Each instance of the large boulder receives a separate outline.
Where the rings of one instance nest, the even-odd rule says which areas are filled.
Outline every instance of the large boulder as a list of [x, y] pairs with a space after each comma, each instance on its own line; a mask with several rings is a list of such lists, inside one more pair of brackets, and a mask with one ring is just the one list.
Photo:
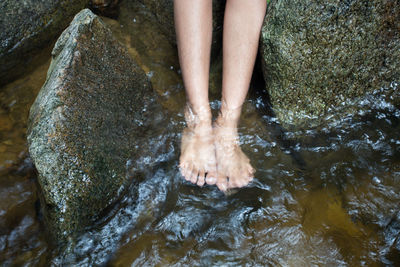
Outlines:
[[74, 15], [82, 9], [88, 2], [88, 0], [26, 0], [22, 1], [8, 0], [1, 0], [0, 6], [0, 85], [5, 84], [18, 76], [24, 72], [33, 68], [30, 61], [36, 55], [45, 47], [50, 45], [62, 31], [70, 22]]
[[[176, 39], [174, 23], [174, 13], [173, 0], [166, 0], [162, 1], [156, 0], [138, 0], [141, 2], [155, 15], [159, 23], [159, 26], [162, 31], [167, 37], [172, 44], [176, 44]], [[213, 58], [217, 56], [222, 46], [222, 31], [224, 14], [225, 6], [225, 0], [213, 0], [213, 25], [212, 50]], [[134, 0], [129, 0], [122, 3], [123, 4], [129, 4], [129, 2]]]
[[39, 174], [39, 182], [43, 196], [45, 218], [54, 237], [61, 240], [78, 232], [98, 218], [99, 213], [119, 198], [127, 187], [134, 182], [134, 158], [145, 155], [148, 146], [143, 146], [147, 131], [151, 129], [147, 115], [151, 112], [162, 114], [158, 108], [151, 86], [146, 76], [129, 55], [125, 48], [114, 37], [106, 25], [89, 10], [85, 9], [78, 13], [70, 25], [58, 39], [52, 53], [52, 61], [47, 74], [47, 79], [31, 108], [28, 126], [28, 141], [30, 154]]
[[400, 0], [358, 0], [340, 1], [332, 0], [322, 1], [300, 0], [271, 0], [268, 7], [267, 13], [262, 30], [261, 47], [264, 77], [273, 107], [281, 122], [298, 125], [311, 122], [316, 123], [327, 114], [329, 110], [339, 106], [343, 103], [355, 101], [375, 90], [382, 88], [396, 88], [395, 84], [400, 82]]

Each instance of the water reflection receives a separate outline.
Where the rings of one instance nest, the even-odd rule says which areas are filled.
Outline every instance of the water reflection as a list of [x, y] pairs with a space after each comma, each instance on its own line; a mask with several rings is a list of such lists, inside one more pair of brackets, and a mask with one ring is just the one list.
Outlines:
[[[240, 138], [244, 152], [248, 155], [257, 171], [254, 182], [247, 187], [225, 195], [212, 186], [197, 187], [182, 179], [177, 168], [181, 132], [184, 126], [182, 110], [184, 99], [175, 50], [158, 32], [147, 11], [138, 4], [132, 6], [122, 6], [120, 21], [107, 20], [116, 34], [149, 75], [167, 113], [155, 114], [154, 128], [148, 139], [143, 140], [152, 152], [128, 162], [127, 166], [140, 166], [134, 169], [138, 181], [116, 205], [106, 212], [99, 222], [67, 247], [59, 250], [47, 243], [46, 233], [35, 206], [39, 198], [29, 160], [17, 159], [20, 152], [25, 150], [25, 128], [27, 111], [45, 76], [44, 70], [36, 84], [32, 84], [33, 78], [24, 78], [33, 90], [19, 89], [17, 82], [1, 93], [1, 134], [0, 175], [0, 262], [4, 265], [22, 265], [45, 266], [50, 264], [87, 266], [102, 265], [115, 266], [182, 265], [207, 266], [214, 265], [353, 266], [400, 265], [400, 141], [399, 134], [400, 110], [388, 101], [399, 96], [389, 94], [383, 89], [353, 106], [360, 110], [356, 115], [328, 118], [324, 126], [297, 130], [280, 127], [273, 118], [260, 112], [260, 99], [256, 95], [246, 102], [240, 126]], [[215, 113], [220, 103], [214, 99], [211, 103]], [[12, 135], [19, 136], [18, 141], [8, 141]], [[158, 36], [154, 44], [147, 35]], [[134, 21], [141, 22], [140, 27]]]
[[40, 65], [31, 73], [5, 86], [0, 89], [0, 265], [5, 266], [44, 265], [48, 251], [47, 247], [46, 234], [38, 218], [39, 214], [37, 213], [38, 195], [35, 182], [35, 175], [31, 161], [27, 158], [26, 127], [29, 109], [45, 79], [50, 56], [38, 60], [45, 63]]

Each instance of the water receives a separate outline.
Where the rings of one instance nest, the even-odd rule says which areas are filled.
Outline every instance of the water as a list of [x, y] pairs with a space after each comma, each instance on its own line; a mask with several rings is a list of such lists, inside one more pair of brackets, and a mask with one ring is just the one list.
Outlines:
[[[182, 266], [240, 265], [249, 266], [361, 266], [400, 265], [400, 110], [386, 101], [388, 97], [384, 89], [357, 105], [361, 111], [355, 115], [328, 118], [324, 126], [297, 130], [280, 128], [271, 117], [260, 112], [260, 97], [253, 93], [245, 104], [240, 127], [240, 139], [243, 149], [257, 170], [254, 182], [247, 187], [225, 195], [210, 185], [200, 188], [183, 180], [177, 169], [181, 132], [184, 127], [183, 114], [184, 95], [175, 48], [162, 37], [148, 13], [139, 6], [130, 7], [123, 4], [119, 21], [107, 20], [118, 38], [129, 47], [129, 51], [139, 62], [150, 78], [166, 111], [147, 144], [158, 149], [156, 156], [136, 159], [141, 165], [140, 176], [142, 181], [137, 189], [134, 185], [121, 201], [114, 206], [96, 225], [80, 237], [75, 244], [63, 249], [57, 249], [48, 240], [45, 227], [38, 212], [38, 192], [33, 168], [27, 154], [25, 135], [28, 110], [45, 79], [48, 62], [38, 67], [36, 71], [0, 90], [0, 263], [4, 265], [44, 266], [63, 263], [84, 266], [102, 265], [113, 266]], [[218, 92], [211, 93], [213, 111], [219, 107]], [[218, 74], [210, 87], [218, 87]]]
[[45, 262], [48, 247], [44, 227], [38, 217], [37, 209], [38, 201], [38, 194], [35, 182], [35, 175], [31, 161], [27, 157], [26, 128], [29, 109], [45, 79], [48, 66], [50, 62], [49, 58], [40, 60], [46, 62], [38, 67], [29, 75], [7, 85], [0, 89], [0, 265], [13, 265], [20, 266], [24, 263], [30, 263], [27, 265], [36, 265]]

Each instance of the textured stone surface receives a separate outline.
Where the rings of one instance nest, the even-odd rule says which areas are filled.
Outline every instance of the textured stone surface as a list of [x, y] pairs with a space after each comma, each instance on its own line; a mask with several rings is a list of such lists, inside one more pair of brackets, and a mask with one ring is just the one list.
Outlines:
[[80, 230], [96, 219], [98, 214], [119, 198], [126, 187], [132, 183], [132, 160], [146, 153], [146, 147], [137, 148], [144, 143], [142, 139], [150, 128], [148, 117], [150, 111], [158, 113], [152, 89], [144, 73], [129, 56], [125, 48], [114, 39], [111, 32], [100, 19], [86, 8], [78, 13], [69, 27], [62, 33], [52, 52], [52, 60], [45, 83], [31, 108], [28, 126], [28, 134], [29, 152], [39, 173], [39, 183], [42, 188], [45, 213], [51, 231], [56, 238], [62, 239]]
[[[176, 40], [174, 23], [173, 0], [166, 0], [162, 1], [156, 0], [138, 0], [141, 2], [154, 14], [159, 22], [159, 25], [161, 29], [171, 43], [176, 44]], [[224, 13], [225, 5], [226, 0], [213, 0], [213, 24], [212, 51], [213, 57], [218, 55], [221, 48], [222, 42], [222, 30]], [[129, 0], [126, 2], [133, 1]]]
[[273, 107], [278, 117], [282, 122], [295, 124], [308, 123], [312, 117], [317, 121], [324, 115], [329, 113], [328, 109], [339, 106], [344, 102], [352, 101], [382, 87], [389, 87], [390, 83], [400, 81], [400, 0], [355, 0], [343, 1], [329, 0], [325, 1], [297, 0], [271, 0], [267, 12], [262, 30], [261, 47], [264, 76]]
[[88, 0], [25, 0], [21, 1], [9, 0], [1, 0], [0, 6], [0, 85], [4, 84], [13, 79], [27, 70], [33, 68], [29, 64], [34, 55], [38, 53], [44, 47], [49, 46], [70, 22], [73, 16], [83, 8], [88, 2]]

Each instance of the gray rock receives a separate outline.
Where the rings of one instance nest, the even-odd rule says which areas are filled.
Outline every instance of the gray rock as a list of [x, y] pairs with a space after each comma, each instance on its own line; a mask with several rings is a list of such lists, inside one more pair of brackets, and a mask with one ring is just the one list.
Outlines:
[[127, 186], [135, 182], [132, 164], [139, 154], [146, 155], [146, 147], [142, 139], [151, 128], [147, 116], [149, 112], [157, 112], [153, 91], [145, 74], [130, 57], [124, 47], [113, 37], [111, 32], [101, 20], [89, 10], [85, 9], [78, 13], [70, 25], [59, 38], [52, 52], [52, 62], [48, 71], [47, 79], [31, 108], [28, 126], [28, 137], [29, 151], [39, 174], [39, 182], [43, 195], [45, 217], [53, 235], [57, 240], [62, 240], [78, 232], [98, 218], [99, 213], [117, 200], [123, 193]]
[[73, 16], [83, 8], [88, 2], [88, 0], [26, 0], [22, 1], [8, 0], [1, 0], [0, 6], [0, 85], [5, 84], [18, 76], [24, 72], [33, 68], [30, 61], [45, 47], [50, 45], [62, 31], [70, 22]]
[[[176, 44], [176, 38], [174, 24], [174, 17], [173, 0], [166, 0], [162, 1], [156, 0], [138, 0], [141, 2], [155, 15], [159, 23], [160, 28], [167, 37], [172, 44]], [[221, 49], [222, 41], [222, 30], [224, 14], [226, 0], [213, 0], [213, 21], [212, 54], [212, 58], [216, 57]]]
[[328, 110], [358, 99], [380, 88], [390, 88], [390, 83], [400, 83], [400, 1], [396, 0], [360, 0], [338, 1], [332, 0], [322, 1], [300, 0], [271, 0], [267, 12], [262, 30], [261, 47], [264, 76], [273, 107], [279, 119], [284, 123], [299, 125], [305, 123], [317, 123], [324, 115], [329, 114]]

